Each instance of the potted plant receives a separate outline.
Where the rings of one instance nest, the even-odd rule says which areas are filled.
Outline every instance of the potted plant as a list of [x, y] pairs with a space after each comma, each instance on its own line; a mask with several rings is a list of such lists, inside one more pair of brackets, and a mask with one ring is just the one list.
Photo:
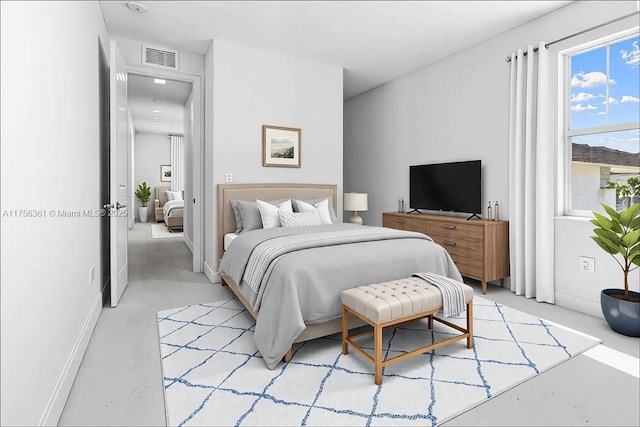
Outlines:
[[[611, 328], [615, 331], [628, 336], [640, 337], [640, 292], [629, 291], [628, 277], [630, 272], [640, 267], [640, 204], [637, 203], [620, 212], [602, 203], [602, 205], [609, 217], [593, 211], [595, 218], [590, 221], [597, 227], [593, 230], [596, 236], [590, 236], [604, 251], [610, 254], [621, 267], [624, 275], [624, 289], [603, 289], [601, 293], [601, 306], [605, 319]], [[621, 261], [617, 255], [621, 255]]]
[[150, 187], [148, 187], [146, 182], [141, 183], [135, 193], [135, 196], [139, 199], [141, 203], [141, 207], [139, 207], [139, 216], [141, 222], [147, 222], [148, 214], [148, 204], [151, 195], [151, 191]]

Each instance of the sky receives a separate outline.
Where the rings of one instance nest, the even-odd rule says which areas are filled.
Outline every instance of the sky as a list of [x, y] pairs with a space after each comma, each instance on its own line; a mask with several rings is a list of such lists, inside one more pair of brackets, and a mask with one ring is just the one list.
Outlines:
[[[602, 47], [572, 56], [571, 61], [571, 105], [570, 128], [574, 130], [633, 122], [639, 122], [640, 116], [640, 38], [637, 36], [613, 43], [608, 47]], [[637, 130], [574, 137], [572, 142], [587, 143], [592, 146], [602, 146], [637, 154], [640, 150], [640, 136]], [[607, 73], [607, 56], [609, 60], [609, 69]]]

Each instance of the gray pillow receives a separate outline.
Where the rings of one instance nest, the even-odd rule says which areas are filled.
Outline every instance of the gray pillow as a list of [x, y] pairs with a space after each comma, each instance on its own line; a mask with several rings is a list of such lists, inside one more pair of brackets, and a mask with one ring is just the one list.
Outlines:
[[240, 233], [242, 231], [243, 227], [242, 219], [240, 211], [239, 206], [238, 200], [231, 200], [231, 204], [234, 214], [236, 222], [237, 230], [236, 228], [236, 233]]
[[[259, 208], [255, 201], [251, 201], [235, 200], [237, 205], [241, 220], [241, 227], [240, 231], [236, 231], [236, 233], [240, 233], [251, 230], [263, 228], [262, 220]], [[279, 199], [281, 200], [265, 201], [270, 204], [276, 205], [288, 200], [286, 199]], [[236, 224], [238, 225], [237, 215], [236, 217]], [[232, 208], [233, 206], [233, 200], [232, 202]]]
[[[334, 209], [333, 200], [333, 196], [323, 198], [315, 199], [301, 199], [299, 200], [312, 205], [328, 198], [329, 213], [331, 218], [332, 223], [336, 224], [338, 221]], [[294, 212], [299, 212], [298, 206], [297, 204], [297, 200], [292, 199], [292, 205]]]

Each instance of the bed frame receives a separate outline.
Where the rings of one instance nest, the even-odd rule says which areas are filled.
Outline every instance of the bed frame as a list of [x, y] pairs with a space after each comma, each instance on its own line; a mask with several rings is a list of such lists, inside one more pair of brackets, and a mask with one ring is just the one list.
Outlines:
[[[218, 253], [220, 259], [224, 251], [224, 234], [236, 232], [236, 222], [230, 200], [244, 200], [253, 201], [257, 199], [264, 200], [274, 200], [286, 198], [297, 199], [317, 199], [332, 196], [333, 200], [333, 209], [337, 214], [337, 186], [330, 184], [307, 184], [284, 183], [280, 184], [218, 184], [218, 204], [217, 208], [218, 220]], [[307, 324], [305, 329], [293, 342], [297, 343], [329, 335], [342, 331], [342, 322], [341, 317], [330, 321], [316, 324]], [[239, 290], [237, 285], [230, 277], [221, 275], [222, 286], [226, 285], [230, 288], [252, 316], [257, 320], [257, 314]], [[284, 361], [288, 362], [291, 357], [291, 348], [285, 356]], [[349, 327], [358, 327], [364, 325], [364, 322], [354, 323]]]

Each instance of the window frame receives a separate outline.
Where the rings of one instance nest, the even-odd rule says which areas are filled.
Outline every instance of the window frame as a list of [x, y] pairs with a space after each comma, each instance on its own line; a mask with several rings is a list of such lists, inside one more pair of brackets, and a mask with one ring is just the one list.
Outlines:
[[[564, 207], [563, 216], [584, 217], [593, 217], [592, 210], [572, 209], [572, 138], [578, 136], [640, 129], [640, 121], [613, 125], [599, 126], [574, 130], [570, 130], [571, 116], [571, 57], [606, 46], [607, 50], [606, 61], [606, 74], [610, 77], [610, 45], [635, 37], [640, 37], [640, 27], [635, 27], [596, 39], [562, 51], [558, 52], [559, 62], [562, 66], [558, 73], [559, 81], [559, 88], [561, 86], [559, 108], [563, 111], [559, 137], [564, 148], [559, 160], [559, 169], [565, 172], [560, 174], [563, 184], [559, 189], [563, 195], [559, 198]], [[610, 103], [606, 102], [606, 123], [609, 123], [609, 115]], [[609, 84], [606, 86], [606, 99], [609, 100]]]

